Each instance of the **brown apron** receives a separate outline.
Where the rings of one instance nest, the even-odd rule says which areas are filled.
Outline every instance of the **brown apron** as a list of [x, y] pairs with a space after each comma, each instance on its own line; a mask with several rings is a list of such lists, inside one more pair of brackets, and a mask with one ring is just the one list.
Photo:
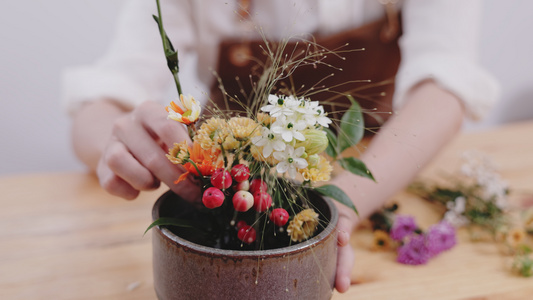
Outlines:
[[[328, 87], [330, 90], [310, 95], [312, 101], [320, 100], [331, 118], [336, 119], [349, 107], [350, 101], [342, 94], [350, 94], [357, 100], [365, 112], [365, 128], [370, 129], [378, 127], [390, 116], [392, 109], [392, 97], [394, 89], [394, 80], [400, 60], [398, 41], [401, 31], [398, 13], [387, 10], [387, 14], [384, 18], [357, 28], [326, 36], [315, 36], [316, 43], [330, 50], [341, 49], [364, 49], [364, 51], [354, 51], [342, 52], [338, 55], [328, 55], [321, 64], [300, 66], [289, 78], [278, 82], [272, 93], [283, 93], [283, 88], [288, 86], [297, 91], [316, 86]], [[244, 99], [253, 92], [252, 83], [257, 80], [262, 70], [257, 60], [264, 62], [267, 58], [264, 50], [264, 41], [228, 41], [221, 42], [217, 70], [220, 78], [211, 88], [211, 103], [207, 110], [212, 110], [215, 106], [227, 113], [243, 111], [243, 107], [233, 101], [227, 101], [229, 95], [240, 100]], [[293, 53], [293, 49], [305, 49], [308, 45], [301, 43], [290, 42], [285, 49]], [[220, 88], [223, 84], [224, 95]], [[331, 65], [337, 68], [331, 68], [326, 65]]]

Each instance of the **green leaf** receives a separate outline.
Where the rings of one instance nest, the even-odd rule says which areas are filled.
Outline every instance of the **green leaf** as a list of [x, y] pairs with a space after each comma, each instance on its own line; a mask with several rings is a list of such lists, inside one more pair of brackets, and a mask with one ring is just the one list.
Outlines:
[[191, 223], [189, 221], [181, 219], [166, 217], [163, 217], [159, 218], [149, 225], [149, 226], [146, 230], [143, 235], [146, 234], [149, 230], [155, 226], [168, 226], [189, 227], [193, 227]]
[[318, 187], [314, 188], [314, 192], [315, 191], [324, 196], [329, 197], [339, 202], [340, 203], [345, 205], [352, 209], [357, 214], [359, 213], [358, 212], [355, 206], [351, 200], [346, 193], [336, 186], [334, 185], [325, 185]]
[[348, 111], [344, 113], [341, 119], [340, 126], [340, 130], [338, 136], [339, 152], [341, 152], [348, 148], [353, 146], [359, 143], [362, 138], [364, 134], [364, 123], [362, 111], [359, 105], [351, 95], [346, 95], [352, 104]]
[[362, 161], [356, 158], [352, 157], [347, 157], [349, 158], [345, 158], [338, 160], [338, 161], [341, 167], [348, 171], [349, 171], [354, 174], [363, 177], [368, 178], [374, 181], [376, 181], [369, 169], [366, 166]]
[[337, 137], [333, 131], [327, 128], [323, 128], [323, 129], [326, 133], [326, 135], [328, 139], [328, 145], [326, 149], [326, 154], [330, 156], [331, 158], [336, 159], [339, 153], [338, 148]]

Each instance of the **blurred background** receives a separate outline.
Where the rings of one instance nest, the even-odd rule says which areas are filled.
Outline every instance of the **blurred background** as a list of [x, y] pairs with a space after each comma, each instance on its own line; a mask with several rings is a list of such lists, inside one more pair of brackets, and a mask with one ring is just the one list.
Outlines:
[[[128, 0], [88, 0], [84, 1], [60, 0], [20, 0], [0, 2], [0, 92], [0, 176], [34, 172], [84, 170], [71, 151], [69, 135], [70, 121], [61, 106], [61, 74], [64, 67], [90, 63], [103, 54], [112, 37], [115, 19], [120, 8]], [[484, 0], [484, 17], [481, 36], [480, 53], [481, 62], [501, 83], [502, 93], [500, 101], [489, 117], [482, 122], [474, 124], [465, 124], [465, 131], [483, 130], [501, 124], [533, 118], [533, 60], [531, 56], [533, 41], [530, 31], [533, 26], [531, 15], [533, 0]]]

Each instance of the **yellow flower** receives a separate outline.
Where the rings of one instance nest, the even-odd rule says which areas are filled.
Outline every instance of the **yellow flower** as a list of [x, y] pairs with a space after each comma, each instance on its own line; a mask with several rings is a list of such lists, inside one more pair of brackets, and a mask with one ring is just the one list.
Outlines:
[[220, 146], [225, 142], [230, 133], [227, 122], [223, 119], [214, 117], [209, 119], [201, 125], [194, 138], [195, 141], [199, 143], [203, 150], [208, 150], [210, 149], [215, 150], [220, 150]]
[[267, 126], [275, 122], [276, 118], [275, 117], [271, 117], [270, 114], [262, 113], [261, 112], [257, 114], [257, 122], [265, 126]]
[[313, 236], [317, 228], [319, 221], [319, 216], [314, 210], [309, 208], [302, 211], [295, 215], [292, 221], [288, 224], [287, 232], [291, 238], [292, 241], [296, 242], [300, 242], [308, 239]]
[[374, 232], [373, 247], [371, 247], [375, 250], [385, 250], [389, 248], [391, 244], [391, 242], [389, 236], [385, 231], [379, 230], [375, 230]]
[[517, 248], [524, 243], [526, 237], [526, 233], [524, 229], [522, 228], [516, 227], [512, 229], [507, 233], [507, 239], [506, 237], [507, 244], [511, 247], [515, 249]]
[[177, 121], [186, 125], [189, 125], [196, 122], [198, 120], [201, 110], [201, 106], [191, 95], [185, 96], [181, 93], [180, 98], [181, 106], [177, 105], [174, 101], [171, 101], [170, 105], [165, 108], [168, 113], [168, 118]]
[[260, 125], [252, 119], [245, 117], [233, 117], [228, 122], [228, 126], [236, 140], [243, 141], [247, 140], [252, 137], [260, 135]]
[[186, 159], [188, 159], [190, 155], [189, 153], [189, 149], [186, 141], [184, 141], [180, 143], [174, 143], [174, 147], [169, 149], [169, 153], [165, 156], [174, 164], [184, 164]]
[[[319, 156], [319, 160], [317, 164], [309, 163], [307, 168], [299, 169], [300, 174], [303, 176], [304, 180], [313, 182], [324, 181], [329, 181], [331, 173], [332, 173], [333, 169], [328, 160], [324, 156]], [[315, 160], [317, 156], [309, 156], [309, 160]]]

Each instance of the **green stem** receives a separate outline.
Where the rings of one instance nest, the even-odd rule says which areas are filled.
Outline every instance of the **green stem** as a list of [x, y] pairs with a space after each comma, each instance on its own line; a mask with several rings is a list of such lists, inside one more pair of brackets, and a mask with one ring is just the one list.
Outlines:
[[174, 80], [177, 88], [178, 94], [178, 95], [182, 95], [183, 94], [182, 91], [180, 82], [177, 70], [176, 72], [171, 70], [171, 71], [173, 74]]
[[168, 42], [165, 37], [165, 35], [166, 35], [163, 27], [161, 10], [160, 5], [160, 1], [158, 0], [156, 0], [158, 15], [159, 20], [158, 25], [163, 44], [163, 48], [165, 51], [165, 53], [167, 48], [168, 50]]
[[207, 182], [206, 182], [204, 177], [197, 166], [195, 162], [189, 159], [185, 159], [185, 161], [191, 163], [196, 170], [199, 175], [200, 178], [202, 182], [202, 193], [204, 190], [205, 186], [207, 186]]
[[177, 60], [177, 52], [172, 47], [169, 41], [163, 26], [162, 14], [161, 13], [160, 1], [156, 0], [157, 5], [158, 17], [159, 21], [158, 22], [159, 31], [162, 38], [163, 47], [169, 68], [173, 75], [174, 81], [176, 85], [177, 89], [179, 95], [183, 94], [182, 92], [181, 85], [178, 74], [177, 64], [175, 68], [170, 66], [175, 64], [173, 63], [169, 63], [168, 55], [176, 55]]

